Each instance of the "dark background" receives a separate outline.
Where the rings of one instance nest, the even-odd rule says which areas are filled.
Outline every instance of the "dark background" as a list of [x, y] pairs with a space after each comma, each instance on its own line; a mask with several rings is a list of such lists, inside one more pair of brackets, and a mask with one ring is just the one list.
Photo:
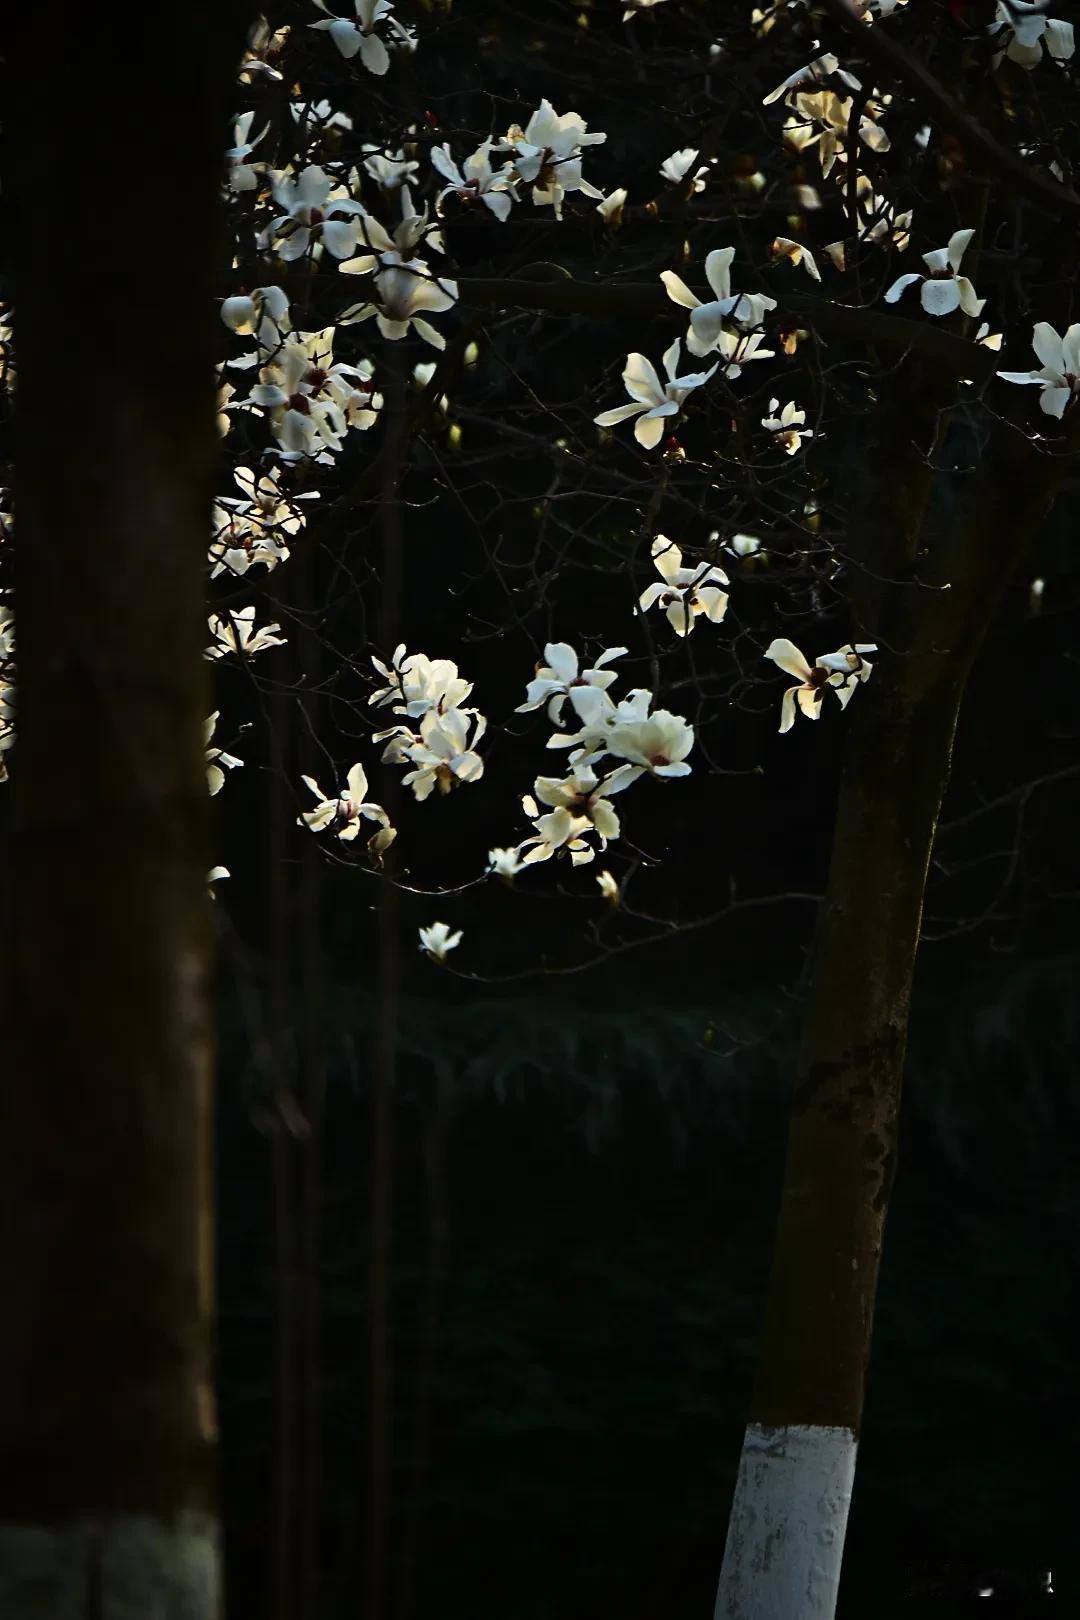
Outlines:
[[[845, 604], [844, 501], [864, 449], [865, 373], [838, 344], [829, 387], [810, 364], [800, 392], [819, 431], [806, 463], [747, 474], [719, 393], [679, 428], [686, 464], [639, 456], [625, 427], [599, 447], [589, 419], [623, 397], [617, 375], [628, 347], [658, 355], [684, 323], [672, 316], [636, 324], [509, 314], [484, 320], [479, 366], [449, 389], [459, 448], [439, 418], [422, 426], [394, 503], [356, 485], [376, 440], [356, 442], [320, 486], [324, 508], [260, 597], [259, 621], [280, 616], [293, 641], [247, 670], [221, 670], [219, 741], [245, 758], [220, 795], [222, 1010], [219, 1129], [221, 1415], [231, 1613], [274, 1614], [281, 1539], [314, 1535], [319, 1617], [364, 1611], [372, 1077], [380, 1025], [394, 1032], [392, 1614], [402, 1620], [435, 1608], [445, 1620], [679, 1620], [711, 1612], [764, 1298], [813, 908], [825, 878], [845, 725], [838, 707], [778, 738], [779, 679], [760, 656], [773, 633], [825, 651], [857, 632]], [[988, 639], [965, 704], [927, 906], [903, 1124], [841, 1600], [845, 1619], [1042, 1612], [1048, 1569], [1063, 1613], [1080, 1612], [1075, 1526], [1077, 1175], [1075, 486], [1070, 485]], [[760, 96], [807, 54], [798, 36], [760, 48], [736, 29], [729, 77], [704, 86], [698, 66], [721, 8], [661, 6], [626, 32], [598, 13], [586, 45], [573, 8], [553, 5], [534, 19], [509, 6], [416, 9], [422, 48], [406, 73], [377, 82], [342, 65], [303, 7], [289, 7], [303, 92], [353, 110], [357, 145], [417, 120], [461, 154], [548, 95], [610, 133], [585, 169], [605, 190], [627, 181], [633, 207], [661, 195], [660, 221], [632, 217], [614, 241], [576, 204], [559, 232], [523, 204], [501, 237], [472, 217], [447, 222], [452, 265], [464, 276], [553, 257], [575, 274], [652, 281], [730, 241], [757, 267], [788, 218], [794, 171], [760, 117]], [[730, 616], [673, 649], [657, 629], [665, 703], [699, 725], [691, 780], [640, 783], [619, 801], [626, 837], [603, 860], [626, 885], [627, 910], [687, 923], [738, 908], [707, 926], [669, 930], [604, 907], [589, 868], [477, 883], [489, 848], [524, 836], [517, 797], [564, 757], [545, 753], [546, 721], [512, 714], [546, 638], [630, 647], [617, 690], [651, 682], [650, 648], [629, 612], [656, 528], [695, 549], [738, 527], [764, 536], [768, 560], [725, 564], [733, 579]], [[484, 781], [426, 805], [396, 804], [395, 873], [410, 887], [387, 920], [382, 886], [355, 856], [294, 826], [307, 769], [331, 792], [356, 757], [388, 805], [393, 774], [372, 748], [367, 657], [400, 637], [413, 649], [457, 659], [491, 721]], [[673, 209], [655, 168], [708, 126], [718, 158], [706, 204]], [[439, 916], [466, 934], [444, 973], [418, 955], [415, 930]], [[304, 1432], [307, 1458], [282, 1509], [282, 1422]], [[380, 348], [367, 326], [347, 340], [389, 367], [432, 357], [419, 343]], [[747, 416], [761, 415], [782, 371], [763, 366], [738, 388]], [[903, 169], [914, 149], [898, 108], [891, 165], [901, 200], [922, 195]], [[979, 285], [1016, 314], [1016, 291], [990, 262]], [[974, 411], [946, 447], [978, 455], [981, 428]], [[820, 531], [791, 517], [814, 492], [823, 504]], [[402, 583], [386, 607], [386, 548], [396, 548]], [[761, 196], [739, 188], [750, 162], [768, 172]], [[338, 307], [319, 282], [309, 324]], [[837, 221], [818, 216], [807, 239], [830, 240]], [[464, 303], [446, 331], [475, 319]]]

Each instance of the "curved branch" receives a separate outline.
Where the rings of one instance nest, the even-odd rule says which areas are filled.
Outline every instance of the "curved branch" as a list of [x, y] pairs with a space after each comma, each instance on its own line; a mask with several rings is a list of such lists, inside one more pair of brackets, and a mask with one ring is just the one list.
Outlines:
[[[899, 354], [914, 353], [945, 374], [984, 382], [992, 375], [998, 358], [987, 348], [939, 328], [881, 312], [839, 304], [809, 294], [784, 292], [779, 307], [765, 319], [768, 326], [789, 323], [792, 316], [814, 328], [823, 337], [877, 346]], [[646, 318], [669, 312], [674, 308], [662, 286], [642, 283], [609, 285], [577, 281], [569, 277], [542, 281], [492, 278], [457, 278], [462, 304], [492, 309], [516, 308], [606, 318]]]
[[960, 103], [913, 54], [877, 25], [866, 27], [849, 0], [819, 0], [826, 13], [845, 30], [858, 35], [860, 51], [875, 68], [899, 81], [915, 98], [932, 123], [954, 135], [972, 155], [979, 155], [989, 170], [1033, 202], [1059, 216], [1080, 221], [1080, 195], [1022, 160], [1019, 154], [998, 142], [991, 132]]

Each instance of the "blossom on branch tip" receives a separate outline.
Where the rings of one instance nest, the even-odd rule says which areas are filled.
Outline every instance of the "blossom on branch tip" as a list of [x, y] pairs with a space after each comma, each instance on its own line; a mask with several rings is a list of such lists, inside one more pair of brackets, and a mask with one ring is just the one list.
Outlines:
[[214, 661], [231, 654], [249, 658], [269, 648], [286, 644], [286, 639], [278, 634], [281, 628], [276, 621], [256, 629], [254, 625], [255, 607], [251, 605], [220, 616], [216, 614], [210, 616], [209, 629], [216, 643], [206, 650], [205, 656]]
[[690, 147], [677, 150], [669, 155], [660, 166], [660, 176], [673, 185], [683, 185], [690, 177], [692, 193], [697, 194], [705, 189], [709, 173], [709, 165], [705, 164], [697, 168], [691, 176], [691, 172], [699, 154], [697, 148]]
[[615, 757], [623, 759], [657, 777], [676, 777], [690, 774], [691, 768], [685, 761], [694, 744], [694, 731], [685, 718], [660, 708], [646, 718], [619, 721], [612, 727], [608, 737], [608, 749]]
[[802, 440], [814, 436], [814, 431], [805, 427], [806, 412], [795, 405], [794, 401], [788, 401], [781, 410], [778, 397], [769, 400], [770, 415], [762, 419], [762, 426], [772, 434], [788, 455], [795, 455], [801, 447]]
[[1032, 4], [1025, 0], [998, 0], [995, 21], [987, 26], [987, 33], [999, 42], [995, 65], [1003, 55], [1029, 72], [1042, 61], [1044, 48], [1050, 59], [1060, 61], [1068, 60], [1073, 56], [1075, 47], [1074, 24], [1048, 17], [1045, 3]]
[[425, 801], [436, 787], [444, 795], [460, 782], [475, 782], [483, 775], [484, 763], [476, 749], [486, 730], [487, 720], [473, 710], [451, 708], [443, 712], [431, 709], [421, 716], [418, 735], [402, 725], [375, 735], [377, 741], [388, 739], [382, 758], [384, 762], [411, 766], [403, 779], [403, 785], [411, 787], [418, 803]]
[[505, 163], [500, 170], [493, 170], [490, 161], [493, 139], [487, 138], [459, 167], [452, 159], [448, 142], [433, 148], [430, 154], [432, 165], [448, 183], [438, 195], [438, 202], [451, 193], [463, 201], [481, 203], [502, 222], [506, 220], [517, 197], [513, 188], [514, 170], [512, 163]]
[[960, 264], [975, 231], [970, 228], [953, 232], [946, 247], [925, 253], [921, 256], [929, 271], [928, 277], [913, 272], [900, 276], [884, 295], [887, 303], [896, 302], [907, 287], [916, 283], [921, 283], [920, 297], [923, 309], [931, 315], [944, 316], [959, 309], [969, 316], [978, 316], [986, 301], [978, 298], [970, 280], [959, 273]]
[[281, 175], [276, 178], [272, 191], [274, 202], [285, 211], [270, 224], [270, 240], [279, 257], [289, 262], [300, 258], [315, 244], [321, 244], [335, 259], [344, 260], [355, 251], [359, 228], [355, 216], [363, 213], [362, 206], [350, 197], [346, 188], [339, 185], [318, 165], [309, 165], [296, 177]]
[[1080, 323], [1071, 324], [1062, 337], [1049, 322], [1041, 321], [1034, 326], [1032, 343], [1036, 356], [1042, 363], [1040, 368], [1025, 372], [999, 371], [997, 376], [1012, 383], [1039, 385], [1042, 390], [1039, 401], [1041, 411], [1059, 420], [1080, 391]]
[[452, 932], [447, 924], [438, 921], [429, 925], [420, 927], [419, 932], [420, 949], [435, 961], [443, 962], [448, 952], [459, 945], [463, 937], [463, 930]]
[[396, 831], [391, 828], [388, 814], [381, 805], [367, 800], [368, 785], [365, 771], [360, 763], [355, 763], [348, 772], [345, 785], [335, 797], [327, 797], [312, 776], [304, 775], [301, 779], [319, 801], [312, 811], [302, 812], [296, 822], [317, 833], [330, 827], [341, 841], [354, 841], [359, 834], [362, 820], [367, 819], [378, 823], [380, 831], [371, 842], [377, 843], [379, 853], [391, 843]]
[[423, 653], [406, 654], [405, 643], [400, 643], [395, 650], [389, 666], [374, 656], [371, 661], [376, 670], [388, 684], [374, 692], [368, 699], [369, 704], [376, 706], [392, 705], [395, 713], [418, 719], [432, 709], [441, 712], [459, 707], [472, 691], [472, 684], [460, 676], [456, 664], [448, 659], [430, 659]]
[[710, 379], [718, 368], [716, 364], [706, 372], [676, 376], [680, 358], [680, 342], [676, 338], [662, 356], [667, 381], [662, 385], [653, 364], [638, 352], [630, 353], [621, 378], [633, 402], [604, 412], [594, 418], [595, 425], [607, 427], [636, 416], [635, 437], [644, 448], [654, 449], [664, 435], [664, 418], [677, 416], [687, 396]]
[[517, 707], [516, 713], [532, 712], [546, 703], [548, 716], [554, 724], [560, 724], [567, 698], [573, 699], [575, 692], [585, 687], [607, 690], [617, 677], [616, 672], [602, 666], [626, 654], [628, 649], [623, 647], [605, 649], [590, 667], [580, 671], [577, 653], [567, 643], [548, 643], [543, 650], [547, 664], [537, 666], [536, 675], [528, 684], [525, 702]]
[[873, 667], [863, 655], [877, 651], [875, 644], [846, 644], [834, 653], [823, 655], [812, 666], [798, 648], [786, 638], [778, 638], [771, 643], [764, 655], [785, 672], [795, 677], [798, 683], [784, 691], [779, 732], [788, 732], [794, 723], [796, 701], [804, 715], [813, 720], [820, 718], [822, 701], [827, 690], [835, 692], [842, 708], [846, 708], [857, 684], [868, 680]]
[[244, 761], [211, 744], [220, 711], [214, 711], [204, 723], [204, 744], [207, 782], [209, 794], [214, 797], [220, 792], [225, 780], [223, 767], [230, 769], [242, 767]]
[[643, 612], [654, 606], [662, 607], [671, 626], [681, 638], [693, 631], [696, 616], [704, 614], [712, 623], [721, 623], [727, 610], [729, 596], [721, 587], [730, 583], [722, 568], [704, 562], [690, 567], [684, 567], [681, 549], [664, 535], [658, 534], [651, 544], [651, 555], [663, 581], [648, 585], [639, 598], [638, 611]]
[[342, 56], [348, 60], [359, 54], [364, 67], [374, 75], [381, 76], [388, 71], [389, 57], [385, 43], [375, 31], [377, 24], [386, 23], [392, 28], [401, 28], [391, 20], [392, 0], [354, 0], [355, 19], [340, 18], [330, 11], [324, 0], [313, 0], [314, 5], [327, 14], [326, 19], [307, 25], [313, 29], [327, 32]]
[[770, 252], [774, 259], [787, 259], [795, 266], [801, 265], [813, 280], [820, 282], [821, 276], [816, 261], [809, 249], [793, 239], [782, 237], [776, 237], [771, 245]]
[[552, 206], [556, 217], [561, 219], [564, 196], [576, 191], [599, 201], [604, 193], [583, 179], [581, 172], [582, 150], [586, 147], [605, 142], [607, 137], [605, 132], [588, 132], [585, 120], [573, 110], [559, 116], [545, 97], [523, 128], [513, 124], [503, 139], [492, 144], [493, 151], [510, 151], [515, 178], [532, 185], [533, 206]]
[[663, 271], [660, 277], [671, 300], [691, 312], [687, 346], [691, 353], [701, 357], [722, 347], [722, 336], [727, 335], [724, 323], [729, 321], [742, 328], [759, 327], [766, 312], [776, 308], [776, 300], [764, 294], [732, 294], [730, 271], [735, 252], [734, 248], [712, 250], [705, 259], [705, 274], [715, 298], [707, 302], [701, 301], [673, 271]]

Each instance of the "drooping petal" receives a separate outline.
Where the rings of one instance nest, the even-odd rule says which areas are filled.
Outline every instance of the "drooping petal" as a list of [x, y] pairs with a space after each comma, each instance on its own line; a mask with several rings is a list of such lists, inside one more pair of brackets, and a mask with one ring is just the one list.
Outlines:
[[660, 277], [667, 291], [669, 298], [678, 305], [689, 310], [697, 308], [701, 302], [692, 292], [682, 279], [672, 271], [663, 271]]
[[1043, 412], [1057, 419], [1061, 418], [1072, 397], [1071, 389], [1064, 385], [1053, 385], [1044, 389], [1040, 397], [1039, 405]]
[[772, 661], [781, 669], [802, 681], [808, 680], [812, 673], [809, 663], [799, 649], [788, 638], [776, 638], [772, 642], [763, 656]]
[[621, 378], [632, 399], [650, 406], [660, 403], [665, 397], [665, 393], [653, 364], [643, 355], [637, 352], [630, 352]]
[[899, 277], [886, 292], [884, 296], [886, 303], [895, 303], [907, 287], [924, 279], [918, 273], [908, 273]]
[[377, 76], [385, 75], [389, 66], [389, 55], [383, 42], [376, 34], [366, 34], [360, 37], [359, 48], [362, 62], [367, 70]]
[[617, 407], [601, 413], [593, 419], [596, 425], [605, 426], [612, 426], [622, 422], [633, 416], [639, 415], [649, 408], [648, 403], [642, 402]]
[[[663, 437], [664, 423], [661, 416], [649, 413], [639, 417], [634, 429], [635, 437], [642, 446], [647, 449], [654, 449]], [[670, 409], [674, 411], [676, 407], [671, 405]]]

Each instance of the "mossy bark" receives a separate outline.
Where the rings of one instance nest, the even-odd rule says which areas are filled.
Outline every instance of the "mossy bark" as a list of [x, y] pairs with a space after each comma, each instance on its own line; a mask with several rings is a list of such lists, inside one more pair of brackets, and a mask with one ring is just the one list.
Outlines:
[[[26, 11], [14, 53], [4, 184], [12, 205], [18, 365], [15, 573], [19, 706], [13, 794], [4, 1024], [8, 1045], [0, 1136], [0, 1229], [5, 1327], [0, 1339], [0, 1548], [2, 1620], [105, 1620], [135, 1612], [202, 1620], [214, 1613], [214, 1405], [211, 1384], [211, 919], [205, 879], [210, 857], [202, 727], [208, 708], [204, 579], [210, 493], [217, 455], [214, 388], [221, 156], [247, 8], [229, 1], [193, 29], [189, 7], [163, 5], [144, 19], [97, 14], [69, 33], [50, 8]], [[165, 285], [143, 265], [144, 249], [167, 240], [173, 273]]]

